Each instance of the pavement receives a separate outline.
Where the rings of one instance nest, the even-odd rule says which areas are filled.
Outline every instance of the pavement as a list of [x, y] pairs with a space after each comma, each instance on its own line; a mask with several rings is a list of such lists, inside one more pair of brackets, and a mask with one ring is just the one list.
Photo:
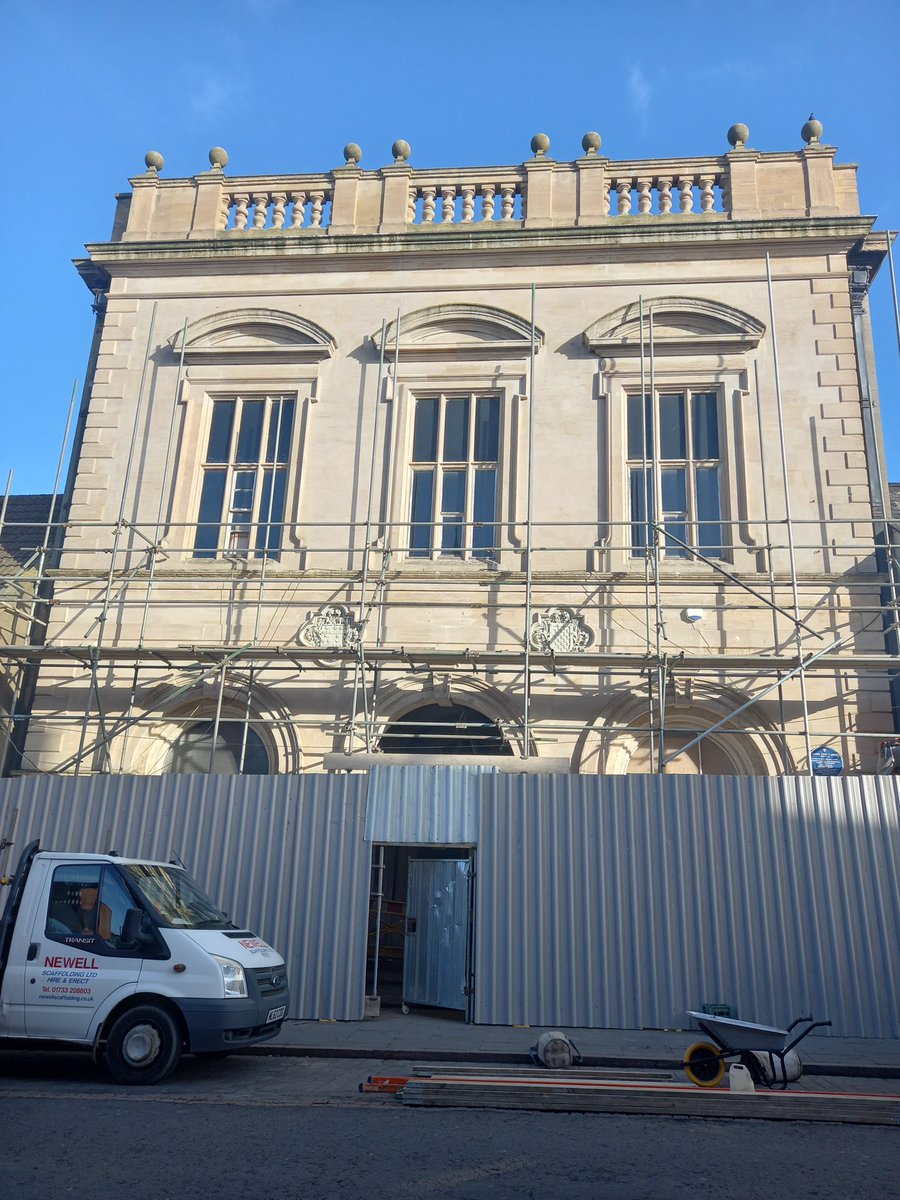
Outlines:
[[[546, 1027], [475, 1025], [443, 1010], [417, 1009], [406, 1015], [389, 1007], [377, 1018], [358, 1021], [286, 1021], [277, 1038], [250, 1049], [250, 1053], [316, 1058], [323, 1057], [435, 1063], [457, 1062], [531, 1064], [529, 1053]], [[704, 1038], [698, 1030], [623, 1030], [564, 1027], [564, 1031], [584, 1057], [585, 1066], [645, 1069], [680, 1069], [683, 1053], [692, 1042]], [[843, 1038], [832, 1036], [809, 1036], [799, 1045], [804, 1075], [837, 1078], [900, 1080], [900, 1039]]]

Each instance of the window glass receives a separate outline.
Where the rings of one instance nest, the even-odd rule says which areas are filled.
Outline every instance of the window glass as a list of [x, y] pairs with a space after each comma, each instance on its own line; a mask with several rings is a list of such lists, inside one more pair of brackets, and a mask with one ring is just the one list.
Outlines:
[[[417, 398], [414, 417], [409, 549], [411, 556], [429, 557], [436, 552], [450, 557], [489, 557], [498, 543], [497, 504], [501, 406], [498, 395], [442, 395]], [[427, 470], [417, 464], [426, 462], [435, 464]]]
[[443, 474], [442, 495], [442, 553], [460, 557], [463, 545], [463, 521], [465, 513], [466, 470], [445, 470]]
[[[717, 392], [660, 392], [654, 409], [638, 396], [627, 397], [626, 430], [629, 464], [629, 490], [632, 556], [642, 556], [647, 548], [647, 519], [654, 522], [654, 512], [661, 512], [662, 548], [667, 557], [687, 557], [692, 549], [724, 557], [719, 464], [714, 461], [720, 456]], [[643, 471], [643, 463], [652, 457], [651, 435], [658, 440], [660, 469], [655, 481], [651, 470]], [[647, 436], [646, 459], [642, 441]]]
[[206, 773], [260, 775], [269, 774], [269, 760], [264, 744], [252, 727], [241, 721], [220, 720], [214, 754], [213, 745], [214, 720], [199, 721], [184, 729], [172, 746], [165, 768], [166, 773], [202, 774]]
[[447, 399], [445, 406], [445, 415], [443, 449], [443, 460], [449, 462], [460, 462], [468, 460], [468, 428], [469, 398]]
[[285, 499], [286, 471], [280, 470], [274, 472], [275, 481], [273, 494], [272, 485], [273, 471], [269, 470], [264, 475], [256, 542], [256, 550], [268, 549], [271, 553], [280, 551], [281, 547]]
[[686, 454], [686, 434], [684, 414], [684, 396], [679, 394], [664, 394], [659, 396], [660, 458], [664, 460], [683, 459]]
[[715, 393], [695, 393], [692, 398], [693, 406], [693, 457], [697, 459], [714, 459], [719, 457], [718, 425], [717, 416], [717, 397]]
[[474, 461], [479, 462], [497, 462], [499, 449], [499, 396], [482, 396], [477, 398]]
[[652, 424], [652, 414], [649, 397], [645, 398], [644, 409], [644, 423], [642, 427], [641, 416], [642, 405], [640, 396], [629, 396], [627, 402], [628, 457], [635, 460], [652, 459], [653, 455]]
[[226, 479], [226, 471], [214, 470], [205, 472], [203, 482], [198, 523], [194, 546], [194, 557], [215, 557], [218, 545]]
[[[223, 550], [233, 554], [279, 558], [282, 549], [287, 480], [286, 472], [279, 471], [273, 484], [267, 464], [287, 464], [290, 459], [296, 401], [289, 397], [275, 396], [270, 398], [216, 400], [214, 404], [194, 547], [194, 558], [213, 558]], [[265, 437], [265, 464], [260, 458]], [[237, 437], [232, 436], [235, 425], [238, 430]]]
[[227, 917], [184, 870], [162, 864], [140, 863], [123, 863], [121, 869], [134, 885], [155, 915], [160, 924], [167, 927], [189, 929], [230, 929], [235, 928]]
[[87, 949], [93, 954], [107, 954], [119, 951], [139, 954], [137, 947], [123, 944], [121, 935], [126, 914], [136, 903], [116, 870], [97, 864], [68, 864], [56, 868], [53, 873], [44, 935], [54, 941]]
[[414, 471], [411, 507], [410, 554], [416, 556], [429, 555], [432, 543], [432, 529], [429, 524], [432, 518], [432, 512], [434, 485], [434, 469]]
[[437, 458], [437, 427], [439, 402], [437, 397], [419, 399], [416, 404], [416, 410], [414, 430], [413, 462], [434, 462]]
[[241, 420], [235, 457], [237, 463], [255, 463], [259, 461], [265, 405], [265, 401], [259, 400], [243, 401]]
[[228, 463], [228, 455], [231, 448], [231, 429], [234, 423], [234, 400], [217, 400], [213, 405], [212, 421], [209, 430], [209, 445], [206, 452], [206, 462], [211, 463]]
[[282, 398], [273, 401], [268, 433], [266, 462], [270, 463], [276, 461], [276, 452], [278, 463], [288, 463], [293, 428], [294, 412], [294, 400], [289, 398]]
[[496, 483], [497, 473], [495, 469], [479, 469], [475, 473], [474, 520], [480, 523], [475, 526], [472, 537], [473, 556], [479, 558], [491, 557], [492, 552], [497, 548], [497, 529], [492, 523], [496, 515]]
[[723, 551], [722, 525], [718, 524], [721, 514], [719, 468], [703, 466], [696, 469], [697, 511], [698, 524], [697, 544], [706, 554], [721, 555]]

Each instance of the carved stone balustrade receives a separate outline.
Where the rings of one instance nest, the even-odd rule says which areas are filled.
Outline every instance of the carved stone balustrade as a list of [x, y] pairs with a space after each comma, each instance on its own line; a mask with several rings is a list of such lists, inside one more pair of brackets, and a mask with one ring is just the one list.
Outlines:
[[405, 158], [377, 170], [363, 171], [355, 158], [329, 173], [264, 177], [228, 177], [221, 165], [188, 179], [164, 179], [156, 167], [131, 180], [132, 192], [120, 197], [112, 241], [377, 235], [424, 233], [452, 236], [483, 230], [645, 226], [658, 220], [676, 225], [777, 218], [857, 216], [859, 208], [854, 165], [835, 165], [834, 149], [815, 143], [799, 151], [762, 153], [740, 145], [724, 156], [617, 161], [590, 154], [567, 163], [541, 155], [515, 166], [415, 170]]

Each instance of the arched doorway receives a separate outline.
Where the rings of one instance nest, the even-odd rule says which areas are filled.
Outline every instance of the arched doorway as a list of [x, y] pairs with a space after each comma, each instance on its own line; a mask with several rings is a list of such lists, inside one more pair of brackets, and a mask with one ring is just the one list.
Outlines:
[[471, 707], [456, 703], [447, 704], [429, 703], [413, 709], [390, 724], [380, 739], [379, 748], [383, 753], [426, 755], [498, 755], [511, 756], [513, 751], [496, 722]]
[[214, 720], [205, 720], [186, 727], [172, 744], [163, 767], [163, 773], [265, 775], [270, 773], [269, 757], [263, 742], [257, 733], [242, 721], [219, 721], [214, 752], [213, 747]]

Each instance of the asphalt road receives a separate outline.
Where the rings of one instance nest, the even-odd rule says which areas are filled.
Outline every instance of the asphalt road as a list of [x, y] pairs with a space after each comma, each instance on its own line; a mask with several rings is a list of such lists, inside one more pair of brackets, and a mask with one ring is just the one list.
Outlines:
[[720, 1200], [772, 1197], [794, 1200], [895, 1200], [900, 1163], [900, 1128], [583, 1114], [522, 1113], [405, 1108], [391, 1097], [359, 1095], [355, 1086], [371, 1072], [397, 1073], [398, 1065], [362, 1061], [238, 1056], [217, 1064], [185, 1059], [175, 1077], [154, 1088], [117, 1088], [81, 1054], [18, 1054], [0, 1050], [0, 1194], [22, 1200], [78, 1196], [98, 1200], [207, 1200], [211, 1197], [277, 1197], [281, 1200], [448, 1198], [455, 1200], [522, 1200], [555, 1196], [588, 1200], [674, 1200], [707, 1196]]

